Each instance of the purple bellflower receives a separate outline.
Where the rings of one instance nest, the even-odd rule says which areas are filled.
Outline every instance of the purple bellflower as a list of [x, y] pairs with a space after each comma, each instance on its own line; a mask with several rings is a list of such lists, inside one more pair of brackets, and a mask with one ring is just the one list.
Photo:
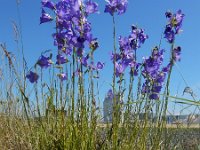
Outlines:
[[38, 74], [31, 71], [30, 70], [29, 74], [26, 75], [26, 78], [29, 79], [30, 82], [33, 83], [37, 82], [38, 78], [39, 78]]
[[113, 16], [115, 12], [119, 13], [117, 14], [120, 15], [126, 12], [127, 8], [128, 0], [106, 0], [107, 4], [104, 11], [106, 13], [111, 13], [109, 14]]
[[102, 70], [105, 64], [100, 62], [97, 62], [97, 67], [96, 65], [97, 70]]
[[61, 54], [59, 54], [58, 53], [57, 58], [56, 64], [60, 65], [61, 64], [65, 64], [67, 61], [66, 57]]
[[53, 19], [49, 14], [44, 11], [44, 9], [42, 9], [42, 16], [40, 18], [40, 24], [52, 21]]
[[180, 61], [181, 59], [180, 54], [181, 56], [181, 47], [179, 46], [173, 49], [173, 60], [176, 61]]
[[52, 2], [48, 0], [42, 0], [42, 2], [41, 2], [43, 7], [44, 7], [54, 10], [55, 8], [55, 4]]
[[42, 55], [41, 56], [37, 62], [38, 65], [42, 68], [49, 68], [47, 67], [51, 66], [52, 62], [53, 63], [50, 58]]
[[92, 0], [87, 0], [89, 1], [86, 1], [85, 6], [85, 12], [87, 15], [90, 14], [98, 12], [98, 4], [94, 2], [90, 1]]
[[180, 33], [182, 31], [181, 29], [183, 20], [185, 15], [183, 14], [181, 10], [178, 10], [177, 13], [173, 14], [169, 11], [168, 10], [165, 14], [167, 19], [168, 18], [169, 19], [164, 32], [165, 37], [169, 43], [173, 43], [175, 39], [175, 35]]

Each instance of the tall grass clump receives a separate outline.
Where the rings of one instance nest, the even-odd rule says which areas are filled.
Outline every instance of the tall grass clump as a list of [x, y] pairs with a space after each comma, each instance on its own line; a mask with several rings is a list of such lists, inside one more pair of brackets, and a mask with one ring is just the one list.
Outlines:
[[[89, 0], [59, 0], [55, 2], [48, 0], [42, 0], [42, 11], [40, 19], [40, 24], [51, 22], [54, 23], [55, 30], [53, 34], [53, 41], [56, 51], [44, 51], [33, 66], [32, 68], [28, 69], [24, 54], [22, 35], [21, 29], [13, 22], [17, 45], [21, 55], [18, 60], [10, 53], [5, 44], [1, 44], [1, 53], [2, 59], [1, 73], [0, 136], [0, 149], [40, 149], [45, 150], [49, 149], [68, 150], [121, 149], [130, 150], [134, 149], [138, 150], [153, 149], [185, 149], [189, 148], [198, 149], [199, 138], [193, 137], [196, 141], [185, 146], [189, 139], [183, 139], [182, 133], [187, 135], [186, 128], [180, 125], [173, 127], [169, 127], [167, 123], [168, 106], [169, 100], [174, 99], [178, 100], [187, 104], [199, 106], [199, 102], [192, 100], [174, 97], [170, 95], [170, 84], [174, 66], [180, 60], [181, 48], [175, 41], [182, 30], [182, 24], [184, 19], [184, 15], [180, 9], [175, 13], [167, 11], [165, 15], [167, 19], [161, 42], [166, 42], [170, 45], [171, 49], [163, 49], [161, 44], [154, 47], [150, 52], [150, 56], [143, 58], [141, 62], [137, 55], [145, 42], [149, 38], [144, 29], [134, 25], [131, 26], [131, 31], [129, 35], [125, 37], [120, 36], [117, 45], [116, 34], [118, 31], [116, 27], [115, 18], [124, 14], [128, 5], [128, 0], [108, 0], [104, 11], [110, 15], [113, 23], [113, 47], [111, 58], [111, 62], [113, 65], [113, 78], [110, 89], [107, 95], [112, 103], [112, 107], [109, 116], [112, 118], [110, 122], [102, 122], [103, 119], [101, 106], [97, 103], [100, 95], [99, 90], [99, 79], [101, 70], [106, 67], [104, 63], [97, 59], [94, 52], [98, 51], [99, 44], [97, 39], [92, 33], [92, 28], [88, 18], [90, 15], [98, 12], [98, 4]], [[187, 130], [195, 133], [199, 129], [189, 129], [189, 125]], [[166, 51], [170, 51], [169, 60], [165, 59], [167, 54]], [[53, 60], [56, 53], [56, 61]]]

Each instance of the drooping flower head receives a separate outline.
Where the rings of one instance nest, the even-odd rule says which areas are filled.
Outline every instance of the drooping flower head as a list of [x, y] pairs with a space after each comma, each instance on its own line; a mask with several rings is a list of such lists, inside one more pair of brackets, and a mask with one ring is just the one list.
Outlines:
[[61, 64], [65, 64], [67, 62], [67, 58], [61, 54], [58, 54], [56, 58], [57, 58], [56, 64], [60, 65]]
[[181, 53], [181, 47], [179, 46], [173, 49], [173, 60], [176, 61], [180, 61], [181, 59], [181, 55], [180, 57]]
[[96, 65], [97, 70], [102, 70], [105, 64], [101, 62], [97, 62], [97, 67]]
[[128, 65], [125, 64], [120, 62], [115, 62], [116, 76], [116, 77], [120, 77], [124, 72]]
[[48, 13], [47, 14], [43, 8], [42, 11], [42, 16], [40, 18], [40, 24], [52, 21], [53, 19]]
[[165, 14], [167, 19], [168, 18], [169, 19], [164, 32], [165, 37], [169, 43], [173, 43], [174, 39], [175, 39], [175, 35], [180, 33], [181, 31], [182, 23], [185, 15], [183, 14], [181, 10], [178, 10], [177, 13], [173, 14], [169, 11], [168, 10]]
[[41, 56], [37, 62], [38, 65], [42, 68], [49, 68], [47, 67], [51, 66], [52, 62], [53, 63], [51, 59], [50, 58], [43, 55], [41, 55]]
[[55, 8], [55, 4], [49, 0], [42, 0], [42, 2], [41, 2], [43, 7], [44, 7], [54, 10]]
[[98, 4], [94, 2], [90, 1], [92, 0], [87, 0], [89, 1], [86, 1], [85, 6], [85, 11], [86, 15], [87, 15], [98, 12]]
[[37, 82], [37, 81], [39, 77], [37, 73], [30, 71], [26, 76], [27, 80], [28, 78], [30, 82], [33, 83]]
[[104, 12], [109, 13], [110, 13], [111, 16], [113, 16], [115, 12], [119, 13], [117, 14], [120, 15], [126, 12], [127, 8], [128, 0], [106, 0], [107, 4], [105, 8]]

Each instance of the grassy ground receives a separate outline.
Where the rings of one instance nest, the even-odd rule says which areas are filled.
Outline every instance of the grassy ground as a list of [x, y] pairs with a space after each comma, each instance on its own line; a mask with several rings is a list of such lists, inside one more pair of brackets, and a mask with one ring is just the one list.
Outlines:
[[[31, 120], [31, 126], [29, 126], [27, 120], [10, 116], [1, 115], [0, 120], [0, 149], [28, 150], [37, 149], [53, 149], [63, 149], [62, 146], [63, 134], [60, 134], [64, 131], [66, 135], [65, 140], [70, 143], [65, 143], [65, 149], [70, 149], [71, 142], [69, 134], [70, 134], [70, 127], [73, 128], [71, 124], [68, 124], [66, 118], [65, 130], [57, 129], [53, 126], [52, 122], [48, 125], [48, 121], [44, 119], [41, 124], [38, 120]], [[198, 150], [200, 146], [200, 129], [198, 125], [191, 125], [189, 128], [185, 125], [167, 125], [163, 130], [161, 138], [159, 141], [161, 145], [156, 149], [164, 149], [171, 150], [175, 149], [180, 150]], [[156, 142], [153, 140], [157, 140], [155, 136], [157, 135], [159, 128], [155, 127], [145, 127], [140, 124], [136, 130], [135, 126], [130, 126], [125, 129], [123, 125], [119, 125], [119, 137], [118, 135], [119, 149], [154, 149], [153, 146]], [[112, 128], [112, 124], [98, 124], [95, 128], [95, 145], [94, 149], [113, 149], [108, 145], [112, 145], [109, 140], [109, 134]], [[73, 142], [76, 146], [73, 149], [93, 149], [92, 146], [90, 148], [86, 146], [89, 142], [89, 138], [90, 134], [88, 134], [91, 130], [89, 129], [90, 125], [85, 123], [85, 128], [81, 130], [80, 127], [82, 126], [74, 126], [76, 134], [77, 139]], [[136, 138], [132, 140], [133, 132], [138, 133], [138, 136], [133, 136]], [[146, 138], [143, 138], [144, 130], [149, 132], [145, 134]], [[134, 146], [130, 148], [130, 140]], [[145, 144], [145, 147], [141, 147], [141, 144]], [[83, 141], [82, 137], [86, 138]], [[142, 139], [142, 141], [139, 140]], [[146, 139], [146, 141], [143, 140]]]
[[[79, 51], [86, 50], [76, 46], [84, 44], [85, 38], [81, 37], [89, 34], [84, 33], [86, 29], [82, 26], [87, 21], [83, 7], [81, 2], [80, 10], [76, 8], [80, 17], [74, 16], [69, 20], [63, 20], [64, 24], [70, 22], [72, 29], [69, 31], [77, 32], [77, 43], [68, 45], [68, 41], [65, 37], [56, 36], [55, 42], [61, 42], [63, 46], [61, 51], [58, 45], [59, 53], [69, 48], [72, 50], [71, 56], [64, 60], [64, 64], [58, 65], [52, 62], [53, 57], [51, 51], [42, 52], [41, 56], [32, 67], [28, 69], [24, 54], [22, 34], [15, 30], [17, 37], [16, 42], [18, 49], [19, 57], [14, 58], [14, 54], [7, 50], [6, 44], [0, 44], [1, 51], [1, 55], [0, 106], [0, 150], [104, 150], [196, 150], [200, 149], [200, 127], [197, 125], [188, 126], [179, 124], [168, 125], [166, 122], [168, 106], [170, 100], [175, 99], [186, 105], [195, 105], [199, 107], [200, 103], [195, 100], [189, 100], [170, 96], [170, 89], [171, 75], [174, 65], [179, 57], [181, 48], [175, 46], [175, 41], [169, 43], [170, 47], [170, 60], [165, 61], [170, 65], [166, 68], [162, 68], [163, 58], [164, 58], [160, 48], [161, 44], [153, 49], [151, 56], [143, 61], [138, 69], [136, 64], [140, 64], [136, 59], [136, 53], [135, 44], [144, 43], [144, 37], [137, 35], [135, 40], [135, 33], [143, 30], [132, 26], [134, 38], [130, 37], [131, 42], [126, 43], [132, 48], [128, 55], [131, 59], [130, 71], [127, 75], [124, 71], [118, 78], [116, 72], [116, 57], [113, 57], [113, 74], [111, 74], [113, 81], [109, 84], [112, 89], [107, 95], [111, 97], [112, 105], [112, 124], [103, 124], [99, 123], [103, 117], [100, 108], [99, 78], [99, 70], [94, 66], [94, 54], [98, 46], [98, 42], [94, 41], [90, 43], [87, 53], [88, 61], [89, 66], [84, 67], [82, 56]], [[115, 25], [115, 18], [113, 14], [113, 54], [118, 54], [125, 56], [127, 55], [123, 49], [117, 49]], [[60, 30], [58, 20], [59, 15], [56, 13], [55, 27], [56, 33]], [[177, 29], [176, 17], [171, 20], [173, 28]], [[153, 113], [156, 117], [154, 123], [150, 122], [149, 119]], [[65, 72], [68, 79], [63, 81], [60, 77]], [[42, 14], [43, 17], [48, 17], [48, 14]], [[141, 112], [143, 121], [139, 119]], [[136, 70], [138, 76], [134, 76]], [[71, 20], [78, 21], [76, 24]], [[68, 27], [62, 31], [69, 30]], [[59, 1], [64, 3], [69, 1]], [[74, 37], [70, 39], [74, 42]], [[67, 26], [63, 25], [61, 29]], [[14, 25], [15, 29], [18, 25]], [[161, 56], [157, 56], [159, 52]], [[28, 80], [32, 81], [32, 85]], [[64, 19], [69, 17], [62, 17]], [[54, 11], [55, 13], [60, 11]], [[19, 45], [22, 45], [21, 49]]]

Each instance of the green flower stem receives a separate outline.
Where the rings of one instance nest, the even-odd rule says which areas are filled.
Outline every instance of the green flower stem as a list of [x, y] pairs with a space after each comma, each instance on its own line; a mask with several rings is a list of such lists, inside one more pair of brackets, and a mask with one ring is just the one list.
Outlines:
[[[164, 109], [163, 111], [163, 106], [162, 106], [161, 111], [160, 115], [161, 114], [160, 118], [162, 118], [161, 125], [161, 132], [162, 134], [162, 130], [165, 129], [164, 132], [165, 140], [167, 137], [167, 129], [165, 128], [166, 124], [166, 115], [168, 104], [168, 103], [170, 92], [169, 88], [170, 82], [172, 71], [174, 64], [173, 56], [174, 42], [171, 44], [171, 54], [170, 63], [170, 67], [169, 71], [166, 85], [165, 94], [165, 96], [166, 94], [165, 99], [163, 103], [164, 105]], [[159, 134], [161, 135], [160, 132]], [[165, 146], [166, 148], [166, 145]]]
[[115, 87], [116, 85], [116, 63], [115, 65], [116, 61], [116, 50], [117, 52], [116, 45], [116, 30], [115, 17], [114, 14], [112, 18], [113, 24], [113, 47], [114, 51], [113, 66], [114, 67], [113, 70], [114, 70], [113, 77], [113, 96], [114, 94], [113, 101], [113, 112], [112, 116], [113, 116], [112, 118], [113, 130], [112, 134], [113, 146], [114, 149], [117, 149], [118, 133], [118, 123], [117, 114], [118, 114], [117, 110], [117, 106], [116, 91]]

